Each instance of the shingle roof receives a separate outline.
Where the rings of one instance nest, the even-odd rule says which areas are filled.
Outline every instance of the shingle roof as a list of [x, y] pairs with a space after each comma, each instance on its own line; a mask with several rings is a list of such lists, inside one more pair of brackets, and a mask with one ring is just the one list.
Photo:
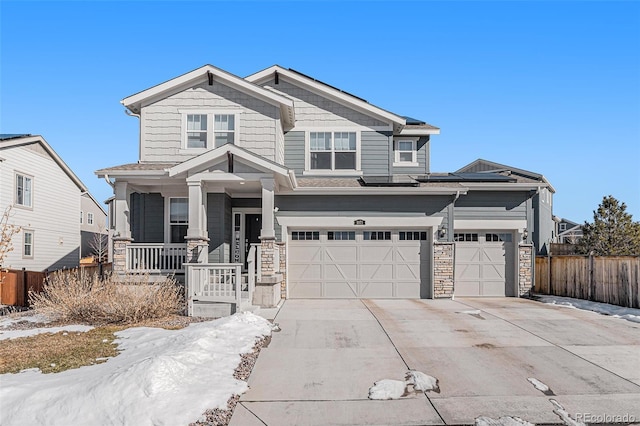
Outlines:
[[298, 187], [312, 187], [331, 188], [354, 187], [359, 187], [361, 186], [357, 178], [297, 178]]
[[97, 173], [106, 173], [116, 171], [144, 171], [163, 170], [174, 166], [179, 163], [133, 163], [120, 165], [102, 169], [95, 172]]

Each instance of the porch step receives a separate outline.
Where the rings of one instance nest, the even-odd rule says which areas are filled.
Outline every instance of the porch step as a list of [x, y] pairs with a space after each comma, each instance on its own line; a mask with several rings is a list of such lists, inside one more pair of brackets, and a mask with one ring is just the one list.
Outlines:
[[238, 308], [235, 303], [217, 302], [213, 302], [195, 301], [193, 304], [193, 316], [209, 318], [218, 318], [232, 315], [237, 312], [248, 312], [257, 313], [261, 309], [257, 306], [253, 305], [247, 300], [243, 300]]

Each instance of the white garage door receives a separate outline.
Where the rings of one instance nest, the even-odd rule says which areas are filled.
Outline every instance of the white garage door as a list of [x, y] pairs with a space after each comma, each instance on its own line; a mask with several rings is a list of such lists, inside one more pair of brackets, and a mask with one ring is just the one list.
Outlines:
[[455, 265], [455, 296], [510, 296], [513, 289], [513, 237], [511, 233], [484, 231], [456, 231], [453, 238], [456, 242]]
[[369, 231], [339, 230], [292, 230], [289, 235], [288, 254], [288, 275], [289, 297], [294, 298], [421, 298], [421, 282], [426, 284], [429, 250], [429, 232], [421, 230], [390, 230]]

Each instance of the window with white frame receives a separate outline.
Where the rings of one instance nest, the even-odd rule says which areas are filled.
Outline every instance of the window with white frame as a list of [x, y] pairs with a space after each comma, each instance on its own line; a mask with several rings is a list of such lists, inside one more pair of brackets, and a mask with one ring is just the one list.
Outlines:
[[93, 225], [94, 223], [94, 214], [92, 212], [88, 212], [87, 215], [87, 224], [89, 225]]
[[197, 113], [195, 114], [186, 114], [186, 119], [185, 123], [186, 127], [186, 148], [202, 149], [212, 147], [216, 148], [229, 143], [234, 144], [236, 140], [237, 126], [236, 114], [209, 114]]
[[32, 258], [34, 250], [33, 251], [34, 245], [34, 232], [30, 230], [23, 230], [23, 257], [28, 258]]
[[17, 205], [27, 207], [32, 207], [32, 197], [33, 181], [31, 177], [24, 175], [20, 174], [16, 174], [16, 184], [15, 201]]
[[412, 165], [417, 163], [417, 156], [416, 141], [412, 140], [398, 140], [395, 144], [395, 160], [396, 165]]
[[183, 243], [188, 229], [188, 198], [169, 198], [169, 228], [170, 243]]
[[309, 165], [311, 170], [356, 170], [357, 149], [356, 132], [309, 132]]

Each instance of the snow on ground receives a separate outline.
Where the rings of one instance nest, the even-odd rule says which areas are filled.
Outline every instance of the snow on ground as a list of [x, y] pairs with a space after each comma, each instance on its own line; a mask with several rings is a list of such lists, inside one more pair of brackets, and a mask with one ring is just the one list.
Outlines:
[[95, 327], [83, 325], [68, 325], [66, 326], [56, 327], [38, 328], [19, 330], [10, 330], [2, 331], [0, 328], [0, 340], [13, 339], [23, 337], [27, 337], [45, 333], [57, 333], [62, 331], [67, 332], [85, 332], [90, 330]]
[[547, 385], [540, 381], [535, 378], [527, 378], [528, 381], [538, 390], [542, 392], [547, 392], [549, 391], [549, 387]]
[[483, 416], [482, 416], [475, 419], [475, 426], [534, 426], [534, 424], [526, 421], [518, 417], [509, 417], [511, 416], [500, 417], [499, 419], [495, 419]]
[[234, 394], [241, 394], [247, 390], [247, 384], [234, 378], [233, 373], [241, 359], [239, 354], [251, 351], [257, 339], [272, 333], [269, 321], [250, 313], [243, 313], [213, 321], [193, 324], [181, 330], [170, 330], [142, 327], [128, 329], [116, 333], [120, 354], [104, 363], [54, 374], [44, 374], [32, 371], [0, 375], [0, 398], [3, 407], [0, 413], [0, 424], [9, 426], [29, 424], [54, 425], [87, 424], [114, 425], [169, 425], [186, 424], [198, 420], [206, 409], [226, 408], [228, 399]]
[[400, 399], [406, 392], [406, 382], [397, 380], [384, 379], [374, 383], [374, 385], [369, 390], [369, 399], [376, 400]]
[[565, 307], [587, 310], [634, 322], [640, 323], [640, 309], [629, 308], [603, 303], [565, 297], [545, 295], [535, 295], [535, 299], [547, 304], [552, 304]]
[[406, 385], [413, 385], [414, 390], [423, 392], [428, 391], [433, 391], [440, 394], [439, 384], [437, 379], [422, 372], [414, 370], [409, 370], [406, 375]]
[[559, 403], [554, 399], [550, 399], [550, 401], [554, 407], [553, 412], [558, 415], [565, 425], [570, 426], [585, 426], [585, 424], [581, 422], [576, 420], [572, 417], [569, 414], [560, 403]]
[[49, 318], [45, 316], [38, 314], [31, 314], [29, 315], [6, 316], [0, 319], [0, 328], [6, 328], [14, 324], [24, 321], [35, 323], [46, 323], [51, 322]]

